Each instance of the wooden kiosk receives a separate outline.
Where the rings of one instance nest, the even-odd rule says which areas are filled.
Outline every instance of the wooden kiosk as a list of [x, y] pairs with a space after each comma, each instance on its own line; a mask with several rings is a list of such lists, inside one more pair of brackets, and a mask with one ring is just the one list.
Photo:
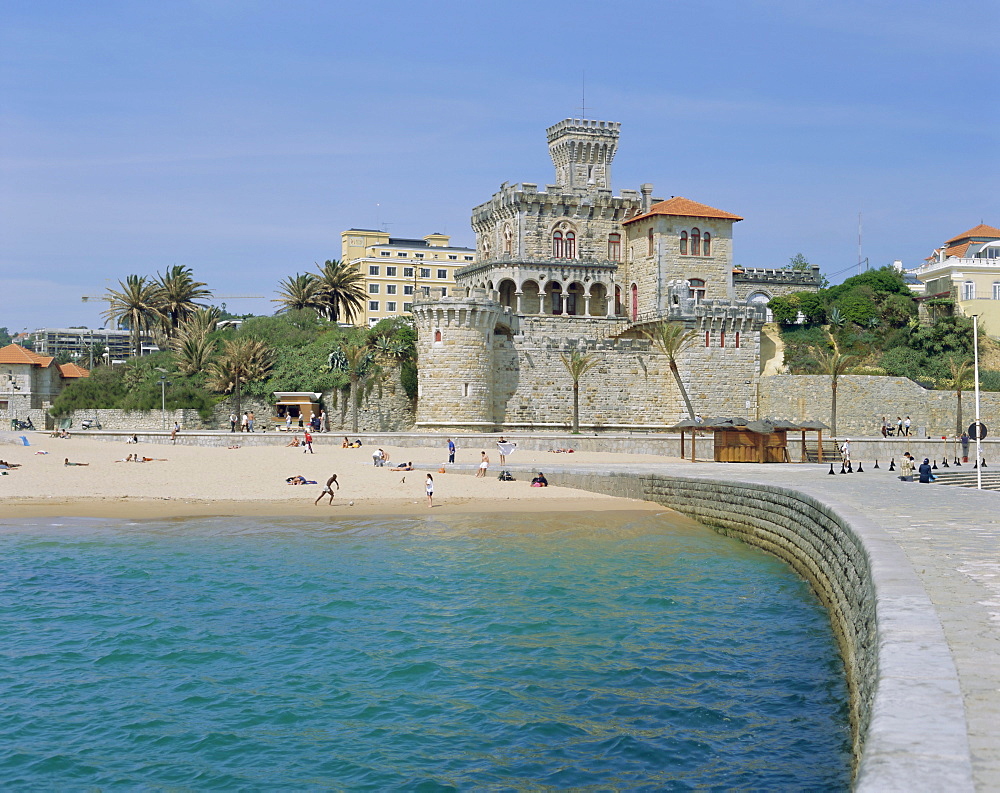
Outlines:
[[287, 417], [291, 416], [291, 425], [293, 430], [299, 430], [308, 426], [313, 416], [318, 416], [322, 410], [319, 404], [321, 393], [315, 392], [274, 392], [275, 401], [274, 412], [270, 420], [272, 425], [280, 429], [285, 428]]
[[722, 426], [716, 425], [711, 428], [714, 432], [714, 458], [716, 462], [737, 462], [762, 463], [789, 462], [786, 429], [776, 427], [768, 422], [754, 421], [740, 425], [734, 420], [730, 426]]

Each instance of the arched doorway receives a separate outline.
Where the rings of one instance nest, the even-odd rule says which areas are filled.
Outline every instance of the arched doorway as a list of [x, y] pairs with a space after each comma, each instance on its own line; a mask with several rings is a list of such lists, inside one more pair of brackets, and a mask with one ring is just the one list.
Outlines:
[[516, 296], [515, 298], [516, 287], [515, 283], [509, 279], [503, 279], [498, 286], [500, 304], [512, 308], [516, 308]]
[[554, 315], [563, 315], [563, 291], [561, 286], [558, 282], [550, 281], [546, 284], [545, 291], [547, 298], [547, 305], [548, 309], [547, 313]]
[[747, 302], [752, 305], [763, 305], [766, 313], [766, 322], [773, 322], [773, 315], [771, 311], [767, 306], [770, 300], [770, 296], [764, 292], [755, 292], [749, 296]]
[[568, 315], [579, 315], [583, 313], [584, 309], [584, 297], [585, 291], [581, 283], [575, 282], [568, 287], [565, 299], [565, 313]]
[[522, 293], [521, 304], [521, 311], [525, 314], [537, 314], [541, 313], [540, 289], [538, 283], [532, 280], [528, 280], [523, 283], [521, 289]]
[[608, 308], [608, 292], [606, 286], [600, 283], [593, 283], [590, 289], [590, 316], [606, 316]]

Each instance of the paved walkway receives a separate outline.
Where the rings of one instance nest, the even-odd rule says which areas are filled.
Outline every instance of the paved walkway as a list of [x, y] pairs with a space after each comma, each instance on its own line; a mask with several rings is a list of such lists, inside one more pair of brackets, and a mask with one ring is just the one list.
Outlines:
[[[633, 465], [612, 465], [602, 470], [736, 480], [791, 487], [831, 503], [857, 511], [882, 528], [901, 547], [924, 586], [941, 622], [958, 674], [964, 702], [975, 784], [978, 790], [1000, 790], [1000, 493], [902, 482], [883, 468], [859, 474], [828, 476], [828, 465], [755, 465], [703, 463], [673, 463], [638, 468]], [[545, 471], [550, 481], [557, 484], [560, 471], [594, 473], [594, 467], [560, 463], [546, 464]], [[508, 467], [515, 471], [530, 469], [515, 465]], [[913, 780], [914, 789], [920, 789], [920, 780]]]

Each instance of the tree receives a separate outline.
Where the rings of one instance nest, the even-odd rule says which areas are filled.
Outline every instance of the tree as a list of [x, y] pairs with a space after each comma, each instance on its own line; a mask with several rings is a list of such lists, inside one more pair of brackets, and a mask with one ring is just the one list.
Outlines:
[[581, 352], [578, 348], [574, 348], [568, 356], [564, 353], [559, 354], [562, 362], [573, 381], [573, 404], [572, 433], [579, 433], [579, 382], [583, 375], [599, 364], [594, 355]]
[[780, 324], [787, 325], [795, 323], [797, 319], [799, 311], [799, 305], [797, 293], [785, 296], [778, 296], [771, 299], [768, 303], [768, 307], [772, 314], [774, 321]]
[[107, 289], [108, 308], [102, 312], [102, 317], [120, 327], [130, 329], [133, 353], [137, 358], [141, 352], [141, 334], [149, 330], [155, 321], [161, 317], [157, 285], [147, 280], [146, 276], [128, 275], [125, 281], [119, 281], [120, 290]]
[[175, 264], [165, 274], [159, 274], [155, 282], [156, 292], [155, 298], [158, 304], [158, 312], [163, 321], [164, 331], [168, 338], [172, 337], [181, 323], [199, 307], [196, 301], [211, 297], [211, 291], [205, 288], [207, 284], [195, 281], [191, 269]]
[[357, 433], [359, 425], [360, 396], [358, 390], [359, 384], [364, 376], [368, 373], [372, 363], [373, 356], [369, 340], [366, 333], [359, 334], [341, 344], [339, 350], [343, 367], [348, 376], [350, 385], [350, 399], [353, 407], [352, 420], [352, 432]]
[[646, 334], [655, 347], [667, 357], [670, 370], [673, 375], [691, 420], [695, 420], [695, 414], [689, 397], [680, 375], [677, 363], [677, 358], [693, 341], [697, 334], [696, 330], [686, 330], [682, 324], [677, 322], [661, 322], [654, 330]]
[[957, 412], [956, 435], [961, 435], [963, 431], [962, 402], [962, 393], [964, 388], [968, 386], [973, 362], [969, 359], [957, 359], [953, 358], [949, 360], [950, 378], [950, 387], [956, 392], [957, 402]]
[[859, 359], [857, 355], [849, 355], [842, 352], [839, 347], [836, 339], [833, 335], [828, 333], [830, 348], [813, 348], [813, 353], [817, 362], [818, 373], [831, 376], [831, 432], [833, 436], [837, 437], [837, 394], [838, 380], [840, 376], [849, 372], [856, 364]]
[[334, 323], [342, 318], [347, 322], [351, 322], [356, 315], [362, 311], [366, 297], [363, 274], [356, 268], [336, 260], [329, 260], [319, 269], [317, 299], [320, 313]]
[[279, 284], [279, 297], [271, 301], [279, 304], [279, 313], [295, 310], [312, 309], [319, 310], [323, 307], [320, 298], [320, 281], [314, 274], [304, 273], [288, 277]]
[[263, 341], [250, 337], [240, 337], [232, 340], [223, 340], [220, 356], [210, 365], [210, 379], [209, 384], [214, 390], [225, 393], [233, 392], [235, 399], [235, 411], [238, 416], [241, 412], [241, 383], [265, 379], [272, 367], [274, 359], [273, 352]]
[[787, 268], [796, 271], [802, 271], [810, 269], [812, 265], [810, 263], [801, 252], [790, 258]]

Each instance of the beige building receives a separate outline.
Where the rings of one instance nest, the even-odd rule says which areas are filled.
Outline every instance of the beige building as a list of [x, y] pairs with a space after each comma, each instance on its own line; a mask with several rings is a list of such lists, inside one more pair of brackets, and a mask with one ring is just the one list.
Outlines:
[[912, 272], [923, 285], [923, 300], [948, 299], [953, 300], [957, 312], [966, 316], [979, 315], [980, 329], [991, 336], [1000, 337], [1000, 228], [980, 224], [950, 239], [929, 256], [923, 265]]
[[366, 298], [363, 312], [357, 319], [357, 324], [372, 326], [384, 318], [411, 315], [414, 293], [428, 296], [444, 294], [455, 285], [455, 274], [458, 269], [475, 262], [475, 249], [452, 246], [448, 235], [434, 233], [419, 239], [396, 238], [383, 231], [366, 229], [350, 229], [343, 232], [341, 260], [356, 267], [364, 274]]

